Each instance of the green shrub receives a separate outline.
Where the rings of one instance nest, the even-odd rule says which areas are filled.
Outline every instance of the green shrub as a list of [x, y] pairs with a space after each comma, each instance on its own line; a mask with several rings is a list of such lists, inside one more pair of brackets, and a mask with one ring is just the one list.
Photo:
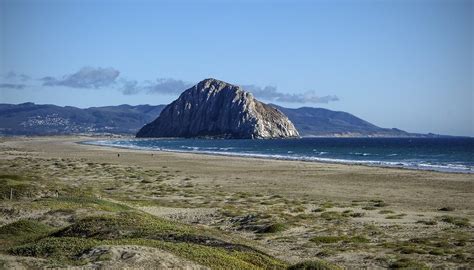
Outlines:
[[371, 200], [371, 203], [372, 201], [374, 207], [384, 207], [389, 205], [382, 200]]
[[432, 249], [430, 252], [429, 250], [429, 254], [437, 256], [441, 256], [445, 255], [445, 251], [443, 249], [435, 248], [436, 249]]
[[321, 217], [329, 221], [334, 220], [341, 220], [345, 218], [341, 213], [334, 211], [326, 211], [328, 212], [323, 212], [321, 215]]
[[400, 219], [404, 217], [405, 216], [407, 215], [403, 213], [400, 214], [392, 215], [387, 216], [386, 219]]
[[396, 213], [394, 211], [390, 210], [381, 210], [377, 213], [382, 214], [391, 214]]
[[21, 220], [16, 222], [5, 225], [0, 228], [0, 250], [4, 250], [12, 246], [33, 241], [40, 238], [45, 236], [49, 233], [54, 230], [54, 228], [36, 221], [32, 220]]
[[94, 197], [84, 196], [62, 196], [54, 198], [46, 198], [38, 200], [35, 203], [39, 204], [45, 207], [53, 209], [78, 209], [89, 208], [106, 211], [113, 212], [123, 211], [132, 209], [130, 207], [117, 203], [112, 202]]
[[[21, 198], [34, 196], [34, 194], [38, 191], [36, 187], [30, 183], [26, 182], [24, 179], [18, 180], [12, 180], [3, 178], [5, 179], [0, 179], [0, 200], [5, 200], [9, 199], [12, 194], [12, 199], [16, 200]], [[17, 177], [12, 177], [15, 178]]]
[[366, 214], [362, 212], [354, 212], [356, 213], [351, 213], [350, 216], [355, 218], [362, 217]]
[[324, 208], [332, 208], [334, 207], [334, 203], [330, 202], [326, 202], [322, 204], [321, 207]]
[[408, 246], [404, 246], [398, 249], [399, 252], [403, 254], [426, 254], [427, 252], [421, 248], [418, 247], [414, 245], [406, 245]]
[[268, 225], [259, 230], [258, 233], [276, 233], [281, 232], [287, 229], [287, 227], [285, 224], [281, 223], [275, 223]]
[[74, 262], [78, 255], [85, 252], [87, 250], [99, 245], [97, 240], [81, 238], [63, 237], [65, 238], [46, 238], [42, 239], [37, 242], [27, 244], [10, 249], [10, 253], [13, 255], [22, 256], [27, 256], [43, 258], [51, 258], [62, 262], [78, 264]]
[[390, 268], [394, 268], [413, 269], [431, 269], [425, 265], [425, 264], [417, 262], [407, 258], [402, 258], [400, 259], [399, 259], [389, 265]]
[[5, 225], [1, 227], [0, 228], [0, 235], [6, 235], [13, 236], [29, 234], [42, 234], [51, 231], [52, 227], [49, 226], [34, 220], [19, 220], [19, 221]]
[[417, 221], [417, 223], [426, 225], [430, 225], [430, 226], [438, 224], [437, 223], [437, 221], [435, 220], [421, 220]]
[[85, 218], [63, 229], [50, 234], [47, 237], [9, 249], [11, 254], [21, 256], [31, 256], [45, 258], [53, 262], [70, 265], [79, 265], [87, 263], [80, 256], [92, 248], [102, 245], [137, 245], [153, 247], [168, 251], [182, 257], [216, 269], [253, 269], [257, 268], [284, 269], [287, 264], [249, 246], [220, 239], [217, 231], [194, 227], [155, 217], [146, 213], [129, 211], [103, 216], [94, 216]]
[[443, 207], [438, 209], [438, 211], [455, 211], [455, 208], [453, 207], [448, 207], [450, 206], [447, 207]]
[[368, 243], [369, 241], [370, 240], [362, 236], [356, 236], [352, 237], [346, 236], [317, 236], [312, 238], [311, 237], [310, 241], [318, 244], [328, 244], [341, 242], [354, 243]]
[[316, 243], [321, 244], [336, 243], [341, 241], [345, 239], [347, 237], [341, 236], [318, 236], [311, 238], [310, 241]]
[[179, 234], [184, 234], [192, 232], [191, 228], [178, 223], [162, 219], [156, 218], [148, 214], [135, 212], [121, 212], [117, 214], [87, 217], [55, 233], [54, 236], [59, 237], [82, 237], [100, 239], [117, 239], [126, 237], [133, 238], [142, 238], [151, 237], [158, 238], [161, 236], [166, 236], [172, 233]]
[[469, 220], [466, 218], [462, 217], [446, 216], [442, 216], [441, 219], [441, 221], [455, 225], [459, 227], [466, 227], [470, 226]]
[[311, 261], [306, 261], [302, 262], [292, 265], [287, 268], [289, 270], [333, 270], [342, 269], [337, 266], [326, 262], [321, 260], [313, 260]]

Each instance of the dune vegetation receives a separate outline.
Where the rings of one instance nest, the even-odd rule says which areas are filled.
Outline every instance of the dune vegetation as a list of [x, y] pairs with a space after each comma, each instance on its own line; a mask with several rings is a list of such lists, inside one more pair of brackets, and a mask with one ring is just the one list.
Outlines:
[[[2, 145], [2, 157], [0, 163], [0, 266], [6, 268], [21, 267], [57, 267], [78, 266], [145, 267], [159, 264], [163, 267], [187, 266], [193, 268], [230, 269], [339, 269], [343, 267], [359, 267], [412, 268], [472, 266], [473, 243], [469, 207], [459, 204], [445, 208], [431, 206], [418, 210], [406, 207], [396, 201], [388, 201], [381, 196], [337, 198], [303, 193], [304, 186], [277, 187], [264, 181], [259, 188], [249, 189], [245, 176], [218, 171], [200, 171], [191, 165], [196, 156], [188, 160], [183, 154], [174, 164], [159, 158], [155, 162], [148, 153], [136, 153], [129, 160], [124, 152], [119, 159], [115, 152], [110, 151], [107, 158], [97, 158], [97, 148], [76, 145], [67, 147], [84, 150], [82, 154], [67, 155], [62, 152], [43, 153], [34, 148], [9, 147], [6, 140]], [[226, 178], [228, 182], [216, 182], [214, 174]], [[257, 174], [251, 171], [247, 175]]]

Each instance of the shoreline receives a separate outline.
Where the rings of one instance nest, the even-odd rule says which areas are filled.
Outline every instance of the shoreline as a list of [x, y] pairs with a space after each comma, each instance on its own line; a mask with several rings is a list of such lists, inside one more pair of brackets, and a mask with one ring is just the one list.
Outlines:
[[[0, 143], [12, 146], [36, 155], [52, 158], [83, 158], [95, 162], [110, 162], [125, 165], [135, 164], [147, 168], [154, 168], [157, 162], [169, 167], [176, 167], [183, 171], [200, 175], [208, 179], [213, 179], [213, 185], [220, 185], [225, 186], [229, 184], [247, 187], [247, 181], [255, 181], [252, 185], [262, 182], [264, 187], [268, 182], [276, 187], [266, 191], [281, 192], [277, 187], [281, 185], [298, 185], [286, 191], [293, 193], [317, 192], [320, 196], [330, 199], [347, 198], [347, 196], [356, 199], [362, 195], [366, 197], [385, 197], [392, 192], [396, 197], [387, 199], [418, 207], [422, 204], [436, 205], [431, 208], [442, 207], [448, 203], [463, 205], [467, 202], [474, 202], [474, 181], [470, 178], [471, 174], [455, 173], [362, 165], [318, 162], [307, 162], [295, 160], [281, 160], [249, 157], [208, 155], [197, 153], [181, 153], [161, 151], [141, 150], [93, 145], [79, 143], [91, 139], [91, 137], [65, 136], [54, 136], [56, 137], [3, 138]], [[441, 203], [431, 198], [442, 193], [448, 193], [455, 190]], [[320, 185], [320, 189], [312, 190], [299, 190], [299, 184], [310, 185]], [[427, 194], [431, 192], [433, 195], [424, 199], [416, 197], [420, 194]], [[231, 175], [236, 175], [230, 183], [225, 180]], [[289, 183], [286, 179], [300, 179], [295, 183]], [[122, 154], [117, 159], [117, 153]], [[474, 211], [468, 215], [474, 216]]]
[[[392, 161], [362, 160], [353, 160], [329, 158], [311, 158], [295, 157], [279, 155], [251, 154], [246, 154], [235, 152], [200, 151], [184, 150], [164, 149], [162, 148], [154, 149], [147, 147], [135, 147], [105, 144], [100, 144], [101, 140], [88, 140], [84, 141], [78, 141], [77, 144], [86, 145], [91, 145], [101, 147], [107, 147], [119, 149], [125, 149], [141, 151], [148, 151], [172, 153], [178, 153], [204, 155], [220, 157], [254, 158], [256, 159], [273, 160], [285, 161], [304, 162], [312, 163], [333, 164], [352, 166], [357, 166], [372, 167], [390, 169], [398, 169], [416, 171], [423, 171], [439, 173], [459, 174], [468, 175], [474, 174], [474, 171], [470, 170], [445, 169], [438, 166], [438, 168], [432, 168], [437, 166], [435, 165], [427, 165], [425, 167], [405, 165], [400, 162]], [[119, 139], [108, 139], [111, 140], [121, 140]], [[144, 139], [140, 138], [138, 139], [142, 140]]]

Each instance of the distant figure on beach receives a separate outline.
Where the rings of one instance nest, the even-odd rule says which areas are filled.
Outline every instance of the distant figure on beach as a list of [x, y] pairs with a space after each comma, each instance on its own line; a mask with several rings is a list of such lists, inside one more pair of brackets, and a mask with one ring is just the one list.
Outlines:
[[118, 152], [117, 157], [120, 157], [120, 154]]

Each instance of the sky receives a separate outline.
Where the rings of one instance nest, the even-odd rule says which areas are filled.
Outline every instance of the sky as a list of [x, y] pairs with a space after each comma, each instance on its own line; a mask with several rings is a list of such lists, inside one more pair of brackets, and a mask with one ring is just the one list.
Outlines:
[[348, 112], [381, 127], [395, 127], [411, 132], [474, 136], [474, 29], [474, 0], [389, 0], [267, 1], [261, 0], [169, 1], [55, 0], [0, 0], [0, 103], [18, 103], [29, 102], [83, 107], [128, 104], [166, 104], [177, 98], [181, 92], [205, 78], [214, 78], [242, 86], [263, 101], [289, 107], [319, 107]]

